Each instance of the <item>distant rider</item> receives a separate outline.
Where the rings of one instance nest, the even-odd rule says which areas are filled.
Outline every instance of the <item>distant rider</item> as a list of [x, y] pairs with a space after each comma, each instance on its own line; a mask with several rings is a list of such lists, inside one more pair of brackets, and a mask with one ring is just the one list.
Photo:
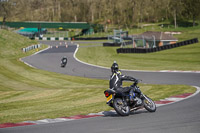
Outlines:
[[122, 81], [125, 80], [137, 82], [137, 79], [133, 78], [134, 77], [122, 75], [118, 65], [115, 60], [111, 67], [111, 70], [112, 74], [110, 78], [110, 89], [112, 89], [120, 92], [125, 93], [129, 92], [130, 97], [130, 101], [133, 102], [135, 94], [134, 92], [138, 93], [140, 96], [141, 92], [139, 91], [137, 90], [139, 89], [135, 89], [135, 88], [131, 86], [132, 87], [122, 87]]
[[65, 66], [67, 63], [67, 57], [65, 55], [61, 60], [61, 66], [64, 67], [65, 67]]

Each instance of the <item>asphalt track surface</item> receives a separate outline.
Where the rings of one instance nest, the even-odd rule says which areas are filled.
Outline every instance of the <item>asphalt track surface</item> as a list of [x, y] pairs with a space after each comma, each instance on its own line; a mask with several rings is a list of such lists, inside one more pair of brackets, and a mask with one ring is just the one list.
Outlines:
[[[150, 113], [146, 111], [139, 111], [134, 113], [127, 117], [121, 117], [117, 115], [113, 114], [102, 117], [98, 117], [87, 119], [82, 119], [78, 120], [55, 123], [28, 126], [16, 127], [0, 129], [0, 133], [67, 133], [200, 133], [200, 94], [197, 95], [188, 99], [175, 103], [164, 106], [158, 107], [156, 113]], [[74, 57], [74, 52], [77, 48], [75, 44], [70, 44], [67, 48], [59, 43], [58, 41], [53, 42], [48, 41], [44, 42], [45, 43], [53, 47], [46, 50], [35, 55], [30, 56], [23, 59], [22, 60], [35, 67], [44, 70], [76, 76], [86, 77], [89, 78], [108, 79], [111, 73], [109, 69], [97, 67], [92, 66], [78, 62]], [[200, 86], [200, 73], [190, 73], [168, 72], [147, 72], [127, 71], [123, 70], [122, 73], [131, 76], [142, 79], [144, 83], [161, 84], [184, 84], [196, 86]], [[60, 61], [63, 56], [67, 56], [68, 60], [68, 65], [64, 68], [60, 68]], [[58, 48], [54, 47], [58, 45]]]

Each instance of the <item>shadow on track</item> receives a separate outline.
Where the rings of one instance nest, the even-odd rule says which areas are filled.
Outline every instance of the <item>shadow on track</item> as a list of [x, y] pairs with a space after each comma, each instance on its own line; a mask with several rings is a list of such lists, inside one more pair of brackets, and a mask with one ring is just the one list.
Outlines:
[[[103, 113], [105, 118], [106, 117], [123, 117], [119, 115], [114, 111], [105, 111]], [[151, 113], [145, 110], [136, 110], [138, 111], [133, 111], [129, 114], [132, 115], [140, 114], [145, 113]]]

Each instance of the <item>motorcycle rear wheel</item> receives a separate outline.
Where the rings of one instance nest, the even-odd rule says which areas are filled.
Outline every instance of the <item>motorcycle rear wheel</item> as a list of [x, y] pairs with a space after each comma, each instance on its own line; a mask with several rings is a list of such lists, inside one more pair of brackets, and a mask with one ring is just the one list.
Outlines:
[[119, 115], [124, 116], [128, 116], [130, 113], [130, 107], [128, 106], [126, 101], [124, 101], [120, 98], [116, 98], [115, 100], [114, 98], [113, 106], [115, 110]]

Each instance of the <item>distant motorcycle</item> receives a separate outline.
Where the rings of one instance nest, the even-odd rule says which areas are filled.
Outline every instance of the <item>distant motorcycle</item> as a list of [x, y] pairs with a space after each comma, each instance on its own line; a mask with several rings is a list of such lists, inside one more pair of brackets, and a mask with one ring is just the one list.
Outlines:
[[65, 67], [67, 63], [67, 58], [64, 56], [61, 60], [61, 67]]
[[[140, 95], [136, 93], [135, 92], [135, 97], [133, 102], [130, 101], [130, 97], [129, 93], [125, 94], [120, 92], [115, 92], [117, 91], [109, 89], [105, 91], [104, 92], [106, 99], [107, 97], [107, 102], [106, 102], [110, 107], [114, 108], [117, 113], [122, 116], [128, 116], [132, 110], [133, 111], [134, 111], [144, 107], [147, 111], [151, 112], [155, 112], [156, 110], [156, 105], [152, 99], [142, 93]], [[137, 81], [132, 84], [131, 87], [136, 87], [134, 88], [139, 89], [139, 87], [137, 85], [139, 81], [138, 79]]]

